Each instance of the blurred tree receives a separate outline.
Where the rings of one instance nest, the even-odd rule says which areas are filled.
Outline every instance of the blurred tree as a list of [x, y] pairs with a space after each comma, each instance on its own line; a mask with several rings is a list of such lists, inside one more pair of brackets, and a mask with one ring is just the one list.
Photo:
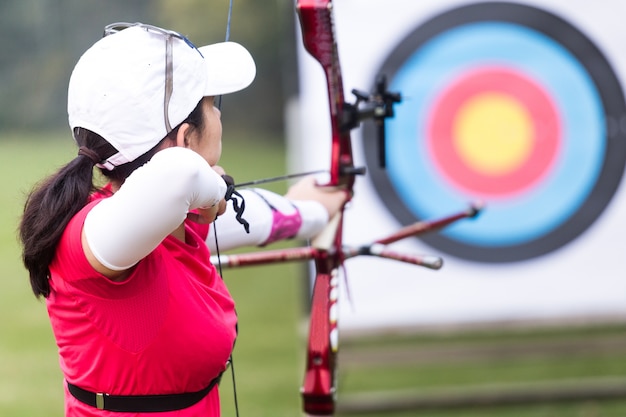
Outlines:
[[108, 23], [119, 20], [144, 20], [150, 18], [150, 0], [136, 0], [129, 2], [122, 0], [109, 0], [105, 2], [93, 0], [5, 0], [0, 3], [0, 47], [3, 52], [0, 56], [0, 129], [41, 129], [67, 126], [66, 102], [67, 98], [67, 86], [72, 68], [82, 53], [101, 36], [103, 27]]
[[[285, 74], [293, 73], [293, 62], [290, 61], [291, 55], [285, 53], [285, 47], [293, 37], [289, 22], [293, 17], [293, 0], [260, 1], [256, 0], [233, 0], [233, 6], [229, 39], [242, 44], [248, 48], [254, 57], [257, 65], [257, 77], [252, 87], [240, 93], [224, 98], [222, 118], [226, 127], [230, 124], [268, 131], [282, 139], [284, 101], [286, 94]], [[163, 14], [157, 17], [165, 27], [177, 28], [199, 45], [217, 42], [225, 39], [227, 28], [229, 0], [160, 0], [159, 12]]]
[[[182, 32], [198, 45], [221, 41], [225, 38], [229, 0], [132, 0], [12, 0], [2, 0], [0, 4], [0, 83], [0, 130], [26, 128], [38, 129], [67, 127], [66, 100], [67, 85], [72, 68], [82, 53], [101, 36], [102, 29], [106, 24], [117, 21], [142, 21], [156, 24]], [[294, 12], [292, 0], [257, 1], [251, 0], [234, 0], [230, 38], [248, 47], [257, 62], [258, 75], [252, 88], [224, 99], [224, 125], [236, 122], [238, 127], [268, 131], [282, 139], [284, 83], [283, 74], [294, 72], [285, 70], [285, 43], [293, 37], [289, 24]]]

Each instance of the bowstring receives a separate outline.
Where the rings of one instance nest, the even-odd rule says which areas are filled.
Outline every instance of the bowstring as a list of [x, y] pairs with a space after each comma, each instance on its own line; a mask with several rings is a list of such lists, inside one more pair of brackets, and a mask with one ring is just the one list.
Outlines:
[[[224, 42], [228, 42], [230, 39], [230, 32], [232, 16], [233, 4], [233, 0], [229, 0], [229, 5], [227, 15], [227, 21], [225, 33], [225, 37]], [[218, 98], [217, 107], [221, 110], [222, 95], [221, 94]]]
[[[236, 386], [235, 369], [232, 351], [229, 360], [231, 372], [231, 376], [233, 391], [233, 398], [236, 417], [239, 417], [239, 410], [237, 392]], [[220, 277], [223, 279], [223, 271], [218, 240], [216, 222], [214, 219], [213, 224], [214, 237], [216, 253], [218, 262], [218, 269]], [[233, 0], [229, 0], [229, 3], [227, 15], [227, 21], [224, 42], [228, 42], [230, 38], [230, 33], [233, 5]], [[217, 107], [221, 112], [222, 102], [222, 95], [219, 95], [217, 102]]]

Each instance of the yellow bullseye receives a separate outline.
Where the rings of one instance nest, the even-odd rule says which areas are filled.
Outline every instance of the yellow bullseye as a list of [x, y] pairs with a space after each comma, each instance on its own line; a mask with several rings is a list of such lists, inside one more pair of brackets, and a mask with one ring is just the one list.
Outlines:
[[455, 145], [461, 159], [471, 168], [486, 175], [496, 176], [501, 175], [514, 171], [525, 162], [532, 151], [533, 141], [533, 123], [529, 112], [515, 99], [507, 95], [495, 93], [485, 93], [476, 96], [467, 102], [459, 109], [453, 130]]

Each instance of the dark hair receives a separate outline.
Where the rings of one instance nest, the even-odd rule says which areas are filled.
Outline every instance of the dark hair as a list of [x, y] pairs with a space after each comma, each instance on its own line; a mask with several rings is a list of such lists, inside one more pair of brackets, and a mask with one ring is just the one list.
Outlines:
[[[36, 297], [48, 297], [50, 293], [49, 276], [49, 266], [55, 255], [58, 244], [64, 231], [72, 217], [86, 205], [92, 192], [97, 190], [93, 183], [93, 173], [94, 163], [90, 157], [84, 154], [80, 154], [54, 174], [35, 186], [26, 199], [23, 215], [19, 227], [19, 234], [22, 244], [22, 258], [24, 265], [29, 272], [32, 290]], [[174, 138], [180, 126], [180, 124], [152, 149], [133, 161], [116, 167], [112, 170], [100, 169], [101, 173], [110, 180], [122, 182], [135, 170], [147, 162], [156, 153], [163, 141]], [[87, 148], [95, 152], [102, 161], [117, 153], [116, 149], [102, 137], [91, 131], [81, 128], [74, 128], [74, 137], [78, 146]], [[183, 123], [188, 123], [201, 130], [203, 129], [202, 99]]]

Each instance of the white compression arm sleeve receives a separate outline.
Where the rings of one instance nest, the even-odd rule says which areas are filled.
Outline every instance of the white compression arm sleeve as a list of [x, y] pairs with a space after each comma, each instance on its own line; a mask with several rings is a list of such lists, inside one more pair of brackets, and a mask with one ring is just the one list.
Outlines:
[[[302, 221], [301, 226], [294, 237], [300, 239], [308, 239], [314, 237], [324, 228], [328, 221], [328, 213], [324, 206], [316, 201], [293, 201], [272, 192], [261, 189], [244, 189], [239, 191], [245, 202], [245, 210], [242, 217], [250, 223], [250, 234], [246, 233], [242, 225], [237, 222], [232, 204], [228, 203], [227, 211], [216, 220], [217, 237], [220, 250], [228, 250], [244, 246], [258, 246], [267, 243], [274, 228], [274, 218], [271, 206], [285, 215], [290, 215], [298, 211]], [[215, 239], [214, 228], [211, 226], [207, 242], [211, 251], [215, 251]]]
[[84, 226], [84, 233], [90, 249], [101, 264], [112, 270], [124, 270], [130, 268], [156, 248], [161, 241], [183, 223], [189, 211], [196, 208], [213, 206], [225, 197], [226, 183], [199, 154], [186, 148], [172, 147], [158, 152], [147, 164], [133, 172], [115, 194], [97, 204], [87, 215]]

